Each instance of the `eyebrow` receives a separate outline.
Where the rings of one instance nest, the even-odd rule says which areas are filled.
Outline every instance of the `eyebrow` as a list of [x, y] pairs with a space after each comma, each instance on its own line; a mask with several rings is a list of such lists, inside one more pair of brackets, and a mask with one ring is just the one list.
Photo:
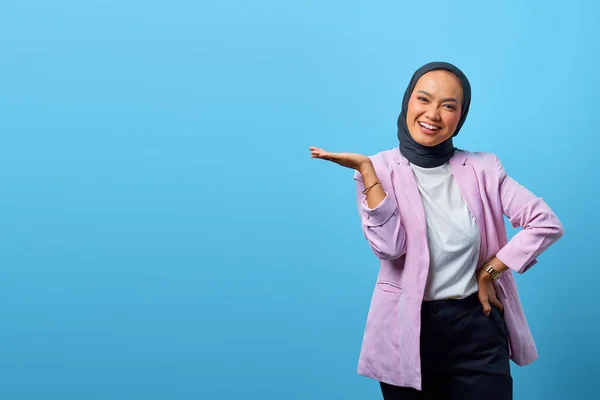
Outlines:
[[[448, 102], [446, 101], [454, 102], [458, 104], [459, 103], [457, 99], [453, 98], [446, 98], [441, 101], [443, 102]], [[430, 97], [434, 97], [431, 94], [423, 90], [419, 90], [418, 93], [422, 93]]]

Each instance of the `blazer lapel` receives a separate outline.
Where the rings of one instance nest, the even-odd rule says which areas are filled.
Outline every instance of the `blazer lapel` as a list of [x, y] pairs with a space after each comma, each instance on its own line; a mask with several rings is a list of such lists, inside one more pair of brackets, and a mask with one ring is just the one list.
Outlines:
[[[463, 199], [474, 218], [481, 234], [481, 242], [479, 264], [484, 261], [483, 259], [486, 253], [485, 230], [485, 222], [483, 216], [483, 205], [479, 188], [479, 184], [474, 170], [471, 164], [468, 163], [468, 158], [464, 152], [457, 150], [449, 162], [451, 166], [454, 177]], [[395, 167], [392, 172], [398, 175], [392, 178], [392, 182], [397, 199], [406, 198], [410, 203], [415, 215], [423, 229], [424, 234], [426, 235], [426, 223], [425, 212], [414, 174], [407, 159], [398, 151], [395, 155]]]
[[460, 151], [456, 151], [454, 156], [450, 159], [450, 163], [454, 177], [463, 198], [475, 220], [479, 228], [481, 235], [481, 239], [480, 262], [483, 262], [482, 257], [486, 253], [484, 236], [485, 232], [482, 201], [477, 178], [472, 165], [468, 163], [468, 158], [464, 152]]
[[420, 224], [423, 228], [423, 232], [426, 232], [426, 221], [424, 208], [413, 171], [409, 164], [408, 160], [402, 156], [400, 152], [398, 151], [395, 158], [396, 165], [393, 171], [397, 176], [392, 181], [394, 184], [394, 189], [397, 199], [401, 198], [401, 195], [408, 200]]

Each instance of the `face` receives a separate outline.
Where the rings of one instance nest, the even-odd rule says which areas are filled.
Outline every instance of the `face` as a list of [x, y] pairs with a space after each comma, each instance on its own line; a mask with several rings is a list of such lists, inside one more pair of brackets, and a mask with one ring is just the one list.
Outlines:
[[463, 90], [459, 79], [453, 73], [443, 70], [435, 70], [425, 74], [418, 80], [409, 100], [406, 121], [411, 137], [418, 143], [424, 146], [434, 146], [452, 137], [460, 120], [463, 97]]

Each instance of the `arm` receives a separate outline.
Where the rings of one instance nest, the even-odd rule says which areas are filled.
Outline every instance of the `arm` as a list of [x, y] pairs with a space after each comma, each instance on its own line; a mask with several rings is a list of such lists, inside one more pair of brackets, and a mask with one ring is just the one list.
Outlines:
[[401, 223], [395, 198], [385, 191], [381, 183], [377, 184], [369, 189], [365, 195], [362, 191], [379, 181], [372, 163], [368, 164], [354, 175], [356, 182], [356, 194], [357, 204], [362, 226], [363, 232], [373, 251], [379, 259], [390, 260], [399, 258], [406, 253], [405, 247], [406, 235]]
[[375, 208], [386, 198], [386, 194], [376, 173], [372, 162], [369, 162], [363, 167], [359, 170], [363, 184], [363, 188], [369, 188], [366, 193], [366, 200], [367, 206], [371, 209]]
[[499, 194], [503, 212], [509, 219], [513, 226], [522, 228], [496, 255], [490, 262], [500, 272], [506, 268], [510, 268], [519, 273], [523, 273], [536, 263], [536, 258], [551, 245], [563, 236], [563, 228], [558, 218], [545, 202], [507, 175], [498, 158], [494, 156], [494, 160], [499, 179]]
[[[374, 252], [380, 259], [391, 260], [399, 258], [405, 254], [406, 235], [402, 227], [395, 197], [390, 195], [393, 191], [386, 191], [376, 172], [371, 159], [361, 154], [353, 153], [332, 153], [316, 147], [310, 146], [311, 157], [330, 161], [345, 167], [355, 170], [354, 178], [356, 182], [356, 197], [364, 235], [370, 244]], [[362, 192], [367, 188], [366, 193]]]

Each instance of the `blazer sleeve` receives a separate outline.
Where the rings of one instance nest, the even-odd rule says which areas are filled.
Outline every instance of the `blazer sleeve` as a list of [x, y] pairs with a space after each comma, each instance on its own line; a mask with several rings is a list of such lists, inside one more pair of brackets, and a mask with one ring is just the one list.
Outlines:
[[[356, 199], [363, 232], [373, 251], [378, 258], [385, 260], [393, 260], [401, 257], [405, 254], [406, 234], [402, 225], [397, 203], [391, 188], [383, 186], [386, 196], [378, 206], [374, 208], [369, 208], [366, 202], [366, 195], [362, 193], [364, 189], [361, 173], [355, 172], [354, 177], [356, 184]], [[384, 180], [380, 178], [381, 185], [384, 185]]]
[[495, 256], [513, 270], [519, 273], [523, 273], [538, 262], [536, 258], [551, 245], [561, 238], [563, 234], [563, 226], [555, 214], [545, 202], [516, 181], [507, 175], [499, 159], [493, 154], [495, 167], [499, 180], [499, 194], [503, 213], [508, 217], [513, 227], [518, 227], [522, 228]]

